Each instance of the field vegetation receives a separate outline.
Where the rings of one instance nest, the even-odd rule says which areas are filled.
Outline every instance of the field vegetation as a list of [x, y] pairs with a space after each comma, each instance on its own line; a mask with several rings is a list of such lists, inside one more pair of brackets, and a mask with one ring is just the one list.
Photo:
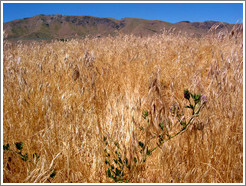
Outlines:
[[[117, 182], [152, 183], [243, 183], [243, 44], [242, 33], [235, 27], [233, 31], [216, 34], [212, 32], [205, 36], [200, 38], [166, 32], [162, 34], [149, 37], [139, 37], [131, 35], [121, 35], [114, 37], [88, 38], [65, 41], [39, 42], [15, 42], [4, 41], [3, 74], [3, 183], [106, 183]], [[198, 98], [197, 105], [202, 105], [200, 112], [195, 116], [191, 109], [185, 107], [196, 100], [191, 98], [192, 94], [196, 94]], [[189, 125], [185, 126], [191, 117], [193, 118]], [[171, 137], [181, 131], [176, 137]]]

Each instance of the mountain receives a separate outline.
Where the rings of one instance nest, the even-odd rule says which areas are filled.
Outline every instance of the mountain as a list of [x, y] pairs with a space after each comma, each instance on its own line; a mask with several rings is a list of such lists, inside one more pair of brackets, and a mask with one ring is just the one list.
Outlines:
[[38, 15], [33, 17], [15, 20], [3, 24], [3, 28], [6, 35], [8, 39], [56, 39], [81, 38], [86, 36], [97, 37], [110, 35], [114, 36], [120, 34], [132, 34], [140, 36], [144, 36], [156, 34], [161, 33], [165, 30], [171, 30], [175, 33], [185, 33], [194, 35], [199, 36], [208, 32], [210, 28], [214, 25], [219, 25], [216, 31], [220, 31], [222, 29], [228, 29], [230, 30], [233, 26], [233, 24], [223, 23], [215, 21], [195, 22], [184, 21], [176, 23], [170, 23], [158, 20], [149, 20], [134, 18], [126, 18], [118, 20], [111, 18], [102, 18], [90, 16], [76, 16], [54, 15]]

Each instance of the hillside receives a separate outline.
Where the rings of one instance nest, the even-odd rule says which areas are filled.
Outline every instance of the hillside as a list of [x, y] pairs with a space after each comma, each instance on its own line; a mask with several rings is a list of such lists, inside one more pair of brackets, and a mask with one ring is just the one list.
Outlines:
[[139, 36], [144, 36], [156, 34], [161, 33], [165, 30], [171, 30], [175, 33], [185, 33], [194, 35], [199, 36], [208, 32], [210, 28], [214, 25], [221, 25], [218, 27], [218, 31], [225, 28], [230, 30], [234, 24], [222, 23], [216, 21], [196, 22], [183, 21], [175, 24], [162, 21], [158, 20], [149, 20], [133, 18], [126, 18], [118, 20], [111, 18], [103, 18], [88, 16], [75, 16], [53, 15], [38, 15], [33, 17], [29, 18], [20, 19], [9, 22], [3, 24], [3, 28], [6, 34], [8, 39], [50, 39], [73, 38], [81, 38], [87, 36], [97, 37], [110, 35], [114, 36], [120, 34], [131, 34]]

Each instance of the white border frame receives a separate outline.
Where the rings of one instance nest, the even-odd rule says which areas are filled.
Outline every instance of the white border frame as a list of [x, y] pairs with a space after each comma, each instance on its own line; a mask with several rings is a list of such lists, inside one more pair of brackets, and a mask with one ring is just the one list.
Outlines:
[[[3, 12], [3, 4], [6, 3], [243, 3], [243, 66], [244, 72], [245, 70], [245, 1], [1, 1], [1, 146], [3, 143], [3, 67]], [[244, 175], [243, 179], [243, 183], [128, 183], [130, 184], [124, 183], [117, 183], [117, 185], [173, 185], [198, 185], [196, 184], [203, 185], [245, 185], [245, 105], [244, 103], [243, 106], [243, 175]], [[1, 148], [1, 185], [116, 185], [116, 183], [17, 183], [3, 183], [3, 151]], [[245, 72], [243, 74], [243, 101], [245, 104]]]

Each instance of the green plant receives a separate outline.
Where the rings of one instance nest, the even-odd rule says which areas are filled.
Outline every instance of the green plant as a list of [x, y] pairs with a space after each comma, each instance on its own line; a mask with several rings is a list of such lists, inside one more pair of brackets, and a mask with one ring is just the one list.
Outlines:
[[[118, 142], [114, 142], [115, 147], [110, 149], [109, 144], [107, 137], [103, 136], [103, 140], [106, 146], [105, 151], [106, 158], [105, 163], [107, 167], [106, 171], [106, 175], [110, 178], [115, 182], [129, 182], [133, 176], [133, 172], [139, 167], [146, 162], [147, 158], [153, 154], [153, 153], [158, 147], [161, 148], [164, 143], [170, 140], [184, 132], [187, 128], [191, 125], [194, 118], [199, 116], [200, 111], [207, 101], [206, 96], [198, 94], [193, 94], [186, 89], [184, 91], [184, 98], [189, 101], [189, 105], [187, 105], [183, 108], [191, 109], [192, 114], [186, 122], [184, 115], [180, 113], [180, 109], [177, 104], [173, 104], [170, 110], [171, 114], [177, 118], [181, 128], [179, 131], [173, 134], [167, 129], [166, 125], [167, 125], [164, 121], [160, 122], [158, 126], [159, 126], [160, 132], [154, 135], [148, 140], [144, 142], [140, 140], [138, 142], [138, 146], [139, 150], [135, 153], [140, 153], [140, 156], [136, 154], [133, 159], [133, 162], [129, 163], [128, 159], [125, 154], [122, 150]], [[148, 111], [144, 111], [142, 116], [147, 122], [147, 127], [150, 122], [149, 113]], [[152, 147], [151, 142], [153, 140], [157, 140], [156, 146]], [[143, 127], [139, 127], [141, 131], [146, 131]], [[116, 149], [114, 153], [112, 153], [113, 149]]]
[[52, 173], [50, 175], [51, 178], [54, 178], [56, 174], [55, 170], [53, 169], [52, 168]]
[[[182, 127], [178, 132], [173, 135], [171, 135], [170, 136], [169, 131], [164, 131], [164, 124], [162, 121], [159, 125], [160, 129], [163, 131], [162, 133], [158, 135], [159, 141], [159, 142], [157, 145], [157, 146], [150, 150], [150, 154], [155, 150], [166, 142], [177, 136], [183, 132], [187, 129], [187, 127], [191, 125], [194, 118], [199, 116], [199, 114], [201, 110], [204, 106], [207, 101], [206, 97], [204, 95], [198, 94], [193, 94], [186, 89], [184, 91], [184, 98], [188, 100], [189, 101], [189, 105], [186, 105], [185, 108], [191, 109], [192, 113], [188, 121], [185, 121], [183, 115], [179, 113], [179, 108], [177, 105], [173, 104], [172, 108], [170, 109], [177, 118], [179, 122]], [[166, 138], [168, 139], [164, 139], [164, 136], [168, 137]], [[192, 100], [190, 99], [191, 97], [192, 99]]]
[[[103, 139], [105, 143], [106, 147], [104, 151], [106, 156], [105, 163], [107, 167], [106, 171], [106, 175], [110, 178], [113, 179], [114, 182], [127, 182], [129, 181], [128, 174], [130, 173], [132, 166], [126, 157], [123, 157], [123, 154], [118, 142], [115, 141], [114, 144], [116, 150], [112, 154], [110, 151], [109, 152], [107, 148], [109, 144], [107, 141], [107, 139], [104, 135]], [[136, 157], [134, 160], [135, 164], [137, 163]]]
[[[28, 154], [26, 153], [24, 154], [23, 152], [22, 154], [23, 144], [22, 142], [17, 142], [16, 141], [15, 146], [17, 150], [10, 149], [10, 145], [9, 144], [3, 145], [3, 150], [7, 151], [11, 151], [19, 155], [21, 159], [22, 160], [26, 162], [28, 159]], [[36, 154], [37, 153], [33, 154], [33, 159], [34, 157], [35, 156], [38, 160], [39, 156]]]
[[[26, 162], [30, 162], [32, 161], [28, 158], [31, 157], [27, 155], [29, 154], [25, 153], [26, 154], [22, 153], [23, 146], [23, 142], [16, 142], [15, 144], [16, 150], [10, 149], [10, 145], [9, 144], [3, 145], [3, 150], [5, 151], [9, 151], [15, 153], [19, 155], [22, 161]], [[51, 169], [51, 171], [50, 178], [54, 178], [56, 174], [56, 173], [55, 169]], [[33, 160], [35, 159], [37, 160], [41, 157], [36, 153], [37, 152], [33, 153], [32, 158], [33, 156]], [[48, 181], [50, 182], [49, 178]]]

